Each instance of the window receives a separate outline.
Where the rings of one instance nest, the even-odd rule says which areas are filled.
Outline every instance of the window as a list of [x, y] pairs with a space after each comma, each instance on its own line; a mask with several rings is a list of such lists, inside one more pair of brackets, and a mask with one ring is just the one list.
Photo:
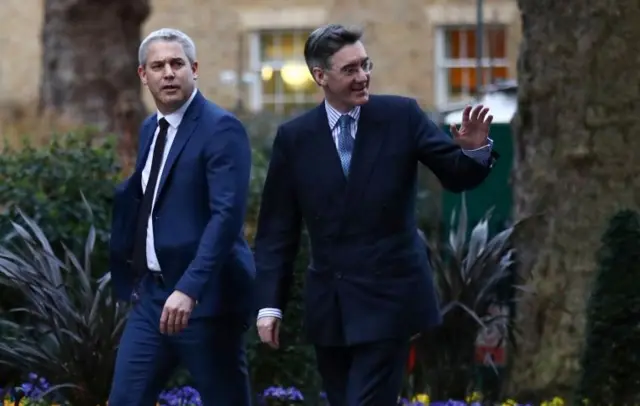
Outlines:
[[506, 29], [502, 26], [486, 26], [483, 33], [482, 71], [483, 75], [482, 81], [478, 81], [477, 74], [478, 56], [476, 50], [476, 26], [465, 26], [463, 27], [445, 27], [439, 30], [436, 39], [436, 76], [435, 85], [437, 106], [443, 109], [460, 102], [466, 101], [476, 93], [478, 86], [487, 85], [509, 78], [509, 64], [507, 58]]
[[264, 31], [254, 34], [251, 44], [251, 64], [255, 77], [252, 95], [252, 107], [254, 111], [268, 111], [283, 115], [291, 115], [317, 105], [322, 99], [321, 93], [314, 81], [305, 63], [303, 54], [305, 42], [310, 32], [306, 30], [279, 30], [277, 31]]

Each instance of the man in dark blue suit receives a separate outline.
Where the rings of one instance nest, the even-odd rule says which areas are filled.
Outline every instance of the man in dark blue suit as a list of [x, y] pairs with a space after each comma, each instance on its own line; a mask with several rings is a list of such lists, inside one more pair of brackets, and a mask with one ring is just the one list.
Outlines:
[[294, 259], [298, 249], [303, 222], [308, 230], [312, 252], [305, 283], [305, 328], [308, 339], [315, 345], [318, 367], [331, 406], [391, 406], [396, 404], [411, 336], [439, 324], [441, 317], [426, 250], [417, 232], [415, 199], [418, 162], [426, 165], [449, 191], [460, 192], [477, 186], [487, 177], [496, 155], [488, 135], [492, 118], [482, 106], [465, 109], [463, 126], [452, 128], [453, 140], [428, 119], [413, 99], [395, 96], [370, 96], [368, 90], [372, 64], [361, 41], [361, 32], [338, 25], [329, 25], [312, 32], [305, 46], [305, 60], [315, 80], [324, 91], [325, 101], [310, 111], [280, 126], [274, 141], [271, 159], [263, 194], [255, 246], [257, 271], [258, 329], [262, 341], [277, 348], [279, 328], [291, 285]]
[[255, 267], [252, 254], [243, 234], [243, 227], [250, 176], [251, 155], [248, 137], [241, 123], [233, 115], [205, 99], [195, 86], [198, 68], [193, 41], [182, 32], [170, 28], [151, 33], [141, 44], [139, 51], [139, 76], [154, 98], [158, 111], [144, 122], [141, 129], [137, 163], [133, 175], [116, 189], [110, 247], [110, 268], [115, 295], [120, 300], [132, 302], [132, 308], [119, 347], [109, 404], [117, 406], [152, 406], [171, 372], [180, 362], [189, 370], [205, 406], [245, 406], [250, 404], [244, 337], [254, 308], [252, 301]]

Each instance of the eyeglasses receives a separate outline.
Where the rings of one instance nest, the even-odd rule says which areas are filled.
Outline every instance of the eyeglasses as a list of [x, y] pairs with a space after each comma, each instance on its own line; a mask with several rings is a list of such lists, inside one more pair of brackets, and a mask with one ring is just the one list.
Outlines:
[[362, 60], [359, 64], [355, 63], [346, 65], [339, 69], [340, 73], [344, 74], [346, 76], [353, 76], [359, 73], [360, 69], [362, 69], [366, 75], [372, 72], [373, 67], [373, 63], [369, 58]]

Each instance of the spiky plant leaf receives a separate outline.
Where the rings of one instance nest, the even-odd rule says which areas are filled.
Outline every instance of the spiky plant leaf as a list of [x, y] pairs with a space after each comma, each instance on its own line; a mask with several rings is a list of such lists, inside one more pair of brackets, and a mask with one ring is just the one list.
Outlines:
[[97, 281], [91, 278], [91, 256], [95, 242], [95, 231], [92, 227], [85, 242], [83, 258], [79, 258], [65, 247], [63, 259], [56, 257], [47, 238], [34, 220], [20, 212], [23, 225], [14, 223], [12, 237], [0, 246], [0, 285], [20, 292], [25, 302], [0, 315], [0, 325], [4, 333], [0, 340], [0, 361], [26, 373], [34, 372], [57, 385], [54, 389], [60, 391], [73, 406], [94, 406], [104, 404], [108, 396], [117, 347], [126, 318], [127, 308], [116, 304], [108, 291], [110, 280], [109, 274]]
[[440, 300], [443, 324], [428, 334], [424, 334], [416, 339], [419, 348], [418, 355], [425, 371], [431, 397], [437, 400], [444, 400], [452, 398], [463, 398], [471, 388], [474, 366], [475, 341], [478, 333], [489, 325], [499, 325], [509, 343], [515, 346], [515, 334], [509, 317], [491, 315], [488, 310], [493, 306], [510, 306], [513, 295], [499, 295], [501, 289], [507, 288], [526, 290], [527, 288], [517, 284], [513, 270], [515, 259], [515, 252], [511, 245], [511, 238], [524, 221], [518, 222], [490, 238], [488, 230], [493, 210], [488, 211], [479, 222], [469, 229], [465, 197], [463, 193], [457, 224], [455, 212], [452, 216], [449, 234], [444, 244], [438, 239], [428, 240], [420, 233], [428, 251]]

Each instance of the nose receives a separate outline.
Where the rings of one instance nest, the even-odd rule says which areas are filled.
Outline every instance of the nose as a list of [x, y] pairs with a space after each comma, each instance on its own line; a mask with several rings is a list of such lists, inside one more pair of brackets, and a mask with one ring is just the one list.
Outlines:
[[369, 73], [364, 70], [365, 69], [359, 68], [355, 77], [355, 81], [358, 82], [363, 82], [367, 81], [369, 77]]
[[164, 65], [163, 76], [166, 78], [175, 76], [172, 68], [170, 64], [168, 63]]

